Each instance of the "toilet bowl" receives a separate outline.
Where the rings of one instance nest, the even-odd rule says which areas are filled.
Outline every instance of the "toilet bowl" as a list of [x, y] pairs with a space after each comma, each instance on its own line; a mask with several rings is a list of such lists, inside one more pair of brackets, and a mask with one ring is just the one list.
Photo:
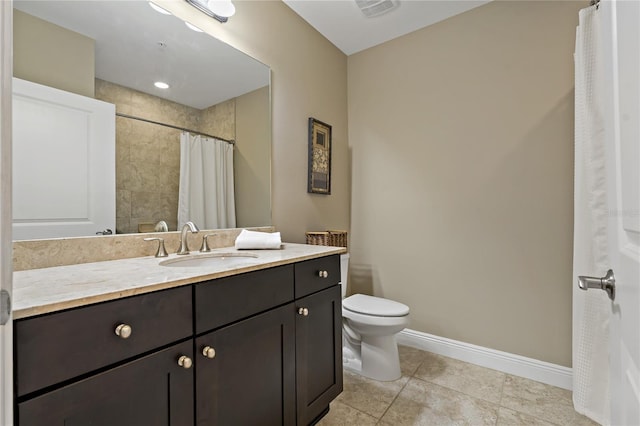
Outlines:
[[342, 285], [343, 347], [343, 364], [345, 368], [372, 379], [383, 381], [389, 381], [396, 380], [401, 377], [399, 358], [395, 335], [406, 327], [409, 322], [409, 307], [401, 303], [386, 299], [357, 293], [344, 299], [347, 285], [348, 253], [341, 258]]

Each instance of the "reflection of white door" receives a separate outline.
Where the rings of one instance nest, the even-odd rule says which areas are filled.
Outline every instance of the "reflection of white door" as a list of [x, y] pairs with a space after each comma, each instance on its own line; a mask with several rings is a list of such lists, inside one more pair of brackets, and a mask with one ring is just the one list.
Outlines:
[[612, 81], [613, 105], [613, 111], [608, 111], [614, 137], [606, 143], [607, 169], [607, 191], [609, 195], [608, 242], [611, 265], [616, 281], [616, 297], [611, 305], [612, 311], [610, 323], [610, 373], [611, 425], [640, 425], [640, 195], [640, 1], [602, 1], [600, 12], [604, 13], [605, 38], [611, 37], [609, 46], [605, 45], [605, 52], [611, 52], [612, 56], [604, 59], [613, 63]]
[[13, 236], [15, 240], [93, 235], [106, 229], [115, 229], [115, 105], [45, 86], [14, 78], [13, 86]]

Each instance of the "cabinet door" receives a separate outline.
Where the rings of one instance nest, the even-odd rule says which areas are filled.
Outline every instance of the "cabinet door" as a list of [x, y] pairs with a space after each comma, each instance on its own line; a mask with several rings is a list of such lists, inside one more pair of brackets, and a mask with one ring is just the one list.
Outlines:
[[[295, 381], [294, 304], [288, 304], [196, 338], [196, 416], [198, 425], [295, 425]], [[210, 359], [204, 355], [205, 348], [214, 348], [215, 355], [209, 350]]]
[[298, 425], [307, 425], [313, 422], [327, 410], [330, 402], [341, 393], [343, 388], [342, 359], [342, 315], [340, 286], [338, 285], [295, 301], [298, 312], [296, 316], [296, 353], [297, 421]]
[[18, 404], [18, 425], [23, 426], [87, 426], [139, 425], [170, 426], [193, 425], [193, 368], [187, 369], [178, 365], [178, 360], [183, 354], [192, 360], [192, 339], [107, 371]]

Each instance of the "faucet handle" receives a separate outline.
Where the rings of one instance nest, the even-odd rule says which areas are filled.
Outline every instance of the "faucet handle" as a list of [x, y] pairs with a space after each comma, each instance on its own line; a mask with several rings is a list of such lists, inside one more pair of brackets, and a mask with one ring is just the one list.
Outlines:
[[153, 237], [151, 238], [144, 238], [144, 241], [157, 241], [159, 242], [157, 251], [155, 255], [155, 257], [167, 257], [168, 255], [167, 251], [166, 251], [163, 238]]
[[216, 234], [207, 234], [203, 236], [202, 246], [201, 244], [200, 252], [207, 252], [211, 251], [211, 249], [208, 244], [208, 240], [207, 242], [208, 237], [218, 235]]

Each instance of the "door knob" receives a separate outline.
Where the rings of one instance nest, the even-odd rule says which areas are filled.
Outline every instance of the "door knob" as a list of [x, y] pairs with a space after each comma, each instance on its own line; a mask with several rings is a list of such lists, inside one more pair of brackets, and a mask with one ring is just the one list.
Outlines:
[[602, 289], [602, 290], [606, 291], [609, 297], [613, 301], [615, 298], [615, 279], [613, 271], [609, 269], [604, 277], [598, 278], [599, 277], [579, 276], [578, 279], [579, 288], [586, 291], [587, 289], [592, 288]]
[[308, 308], [304, 307], [304, 308], [302, 307], [298, 309], [298, 314], [303, 316], [307, 316], [309, 315], [309, 311]]

